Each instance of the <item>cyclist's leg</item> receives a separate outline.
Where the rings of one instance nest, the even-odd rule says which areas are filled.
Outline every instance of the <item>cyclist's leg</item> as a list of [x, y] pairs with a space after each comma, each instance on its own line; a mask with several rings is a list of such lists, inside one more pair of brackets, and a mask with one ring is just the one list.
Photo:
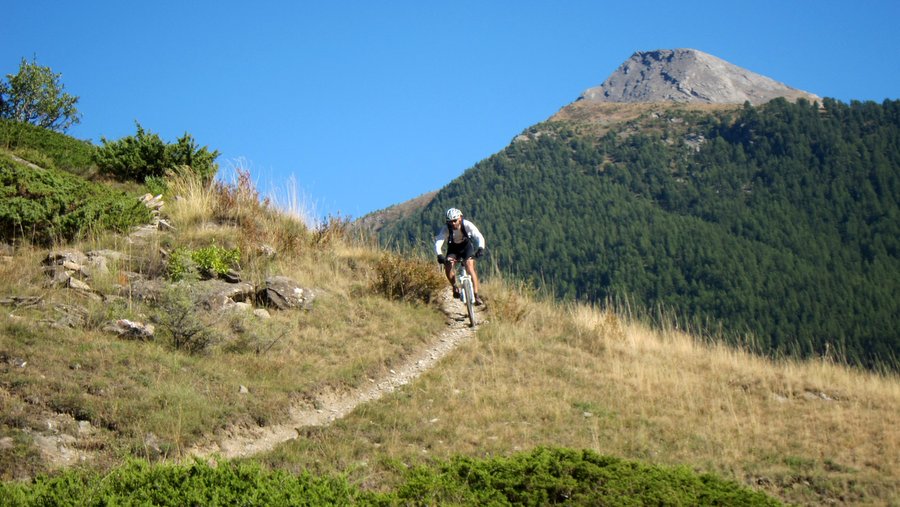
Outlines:
[[450, 282], [452, 289], [452, 294], [453, 298], [458, 299], [460, 298], [460, 288], [457, 284], [455, 269], [456, 263], [462, 262], [454, 256], [452, 257], [448, 256], [448, 260], [445, 264], [447, 271], [447, 277]]
[[475, 265], [475, 261], [474, 257], [470, 257], [466, 259], [465, 264], [466, 270], [471, 277], [473, 284], [473, 289], [476, 295], [478, 294], [479, 290], [479, 283], [476, 269]]
[[452, 242], [448, 242], [446, 261], [444, 265], [445, 267], [445, 274], [452, 287], [456, 287], [456, 283], [454, 269], [457, 261], [458, 263], [461, 255], [460, 246]]
[[476, 269], [474, 256], [475, 254], [475, 247], [473, 241], [467, 241], [465, 246], [466, 246], [464, 254], [466, 272], [471, 276], [472, 280], [473, 290], [476, 297], [475, 299], [480, 305], [479, 288], [479, 282]]
[[444, 264], [445, 275], [451, 285], [451, 286], [455, 286], [455, 280], [453, 268], [456, 261], [456, 258], [450, 255], [448, 255]]
[[448, 246], [447, 259], [445, 263], [445, 272], [453, 290], [453, 298], [459, 298], [459, 288], [456, 283], [455, 272], [456, 263], [460, 262], [463, 254], [462, 245], [458, 245], [450, 242]]

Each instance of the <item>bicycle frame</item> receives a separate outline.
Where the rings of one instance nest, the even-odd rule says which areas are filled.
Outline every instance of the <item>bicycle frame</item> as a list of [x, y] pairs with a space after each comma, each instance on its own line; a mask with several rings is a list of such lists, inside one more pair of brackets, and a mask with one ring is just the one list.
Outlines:
[[466, 269], [464, 260], [457, 260], [455, 264], [457, 284], [460, 289], [460, 294], [461, 300], [466, 307], [470, 323], [470, 327], [474, 327], [476, 323], [474, 309], [474, 288], [471, 276]]

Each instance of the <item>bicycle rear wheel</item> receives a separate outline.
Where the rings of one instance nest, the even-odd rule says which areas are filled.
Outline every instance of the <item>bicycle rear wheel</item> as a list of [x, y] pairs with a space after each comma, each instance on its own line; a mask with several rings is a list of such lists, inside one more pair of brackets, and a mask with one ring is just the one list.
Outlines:
[[465, 295], [465, 302], [467, 309], [468, 316], [470, 321], [470, 327], [474, 327], [476, 323], [474, 307], [474, 292], [471, 280], [467, 278], [463, 281], [463, 285], [462, 289]]

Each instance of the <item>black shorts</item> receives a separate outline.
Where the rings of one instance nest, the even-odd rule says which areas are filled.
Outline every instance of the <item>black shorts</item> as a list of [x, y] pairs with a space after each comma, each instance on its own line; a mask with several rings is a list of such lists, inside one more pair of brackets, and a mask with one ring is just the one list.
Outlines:
[[466, 240], [465, 242], [459, 243], [448, 242], [448, 247], [447, 256], [449, 257], [453, 256], [465, 260], [475, 256], [475, 247], [473, 241]]

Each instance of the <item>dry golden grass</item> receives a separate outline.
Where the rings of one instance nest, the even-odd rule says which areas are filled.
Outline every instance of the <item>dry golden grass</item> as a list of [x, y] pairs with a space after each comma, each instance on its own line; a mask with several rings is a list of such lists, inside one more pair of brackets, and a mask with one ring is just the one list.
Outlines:
[[828, 502], [890, 504], [898, 495], [900, 419], [900, 385], [897, 378], [849, 369], [826, 361], [773, 361], [722, 346], [705, 346], [684, 333], [654, 331], [639, 323], [624, 321], [612, 312], [580, 305], [562, 306], [510, 294], [507, 288], [490, 282], [485, 291], [492, 301], [514, 298], [528, 310], [513, 312], [513, 321], [496, 320], [480, 328], [477, 336], [409, 388], [377, 404], [363, 406], [346, 419], [269, 455], [268, 462], [281, 466], [327, 470], [352, 470], [357, 481], [377, 486], [391, 482], [391, 460], [408, 463], [460, 454], [475, 456], [506, 454], [543, 445], [589, 448], [600, 453], [667, 464], [685, 464], [703, 471], [715, 472], [773, 494], [789, 502], [814, 505]]
[[218, 202], [214, 185], [209, 182], [205, 182], [188, 168], [182, 168], [171, 171], [166, 178], [168, 188], [166, 196], [170, 197], [165, 204], [165, 213], [179, 228], [187, 228], [204, 222], [212, 216]]
[[[256, 201], [252, 189], [203, 185], [195, 178], [175, 173], [169, 183], [170, 194], [163, 212], [177, 230], [137, 241], [110, 235], [93, 237], [78, 245], [60, 245], [81, 250], [114, 249], [126, 255], [126, 260], [109, 263], [110, 272], [90, 278], [93, 287], [107, 296], [129, 286], [129, 271], [159, 279], [165, 274], [166, 254], [179, 247], [191, 249], [214, 245], [242, 248], [242, 279], [258, 284], [271, 275], [286, 275], [317, 293], [312, 311], [272, 312], [272, 318], [264, 321], [248, 313], [208, 312], [197, 306], [194, 317], [203, 322], [213, 341], [203, 353], [192, 355], [170, 346], [157, 304], [130, 297], [95, 300], [66, 289], [47, 287], [41, 264], [48, 250], [21, 248], [0, 264], [0, 296], [41, 296], [40, 305], [5, 309], [0, 318], [0, 458], [2, 478], [27, 477], [61, 464], [39, 451], [33, 435], [47, 433], [50, 438], [79, 438], [69, 451], [87, 450], [97, 459], [90, 464], [103, 467], [115, 464], [124, 454], [155, 458], [175, 457], [201, 438], [229, 425], [266, 425], [285, 419], [292, 404], [310, 399], [321, 389], [339, 392], [381, 374], [416, 349], [443, 325], [443, 317], [432, 308], [389, 301], [372, 295], [373, 266], [382, 254], [370, 246], [346, 241], [338, 231], [326, 230], [324, 242], [297, 220]], [[103, 322], [120, 318], [157, 323], [157, 338], [151, 342], [128, 341], [102, 331]], [[74, 309], [85, 319], [71, 327], [51, 327], [62, 304]], [[90, 422], [88, 435], [80, 433], [78, 421]], [[244, 385], [250, 393], [239, 393]]]

